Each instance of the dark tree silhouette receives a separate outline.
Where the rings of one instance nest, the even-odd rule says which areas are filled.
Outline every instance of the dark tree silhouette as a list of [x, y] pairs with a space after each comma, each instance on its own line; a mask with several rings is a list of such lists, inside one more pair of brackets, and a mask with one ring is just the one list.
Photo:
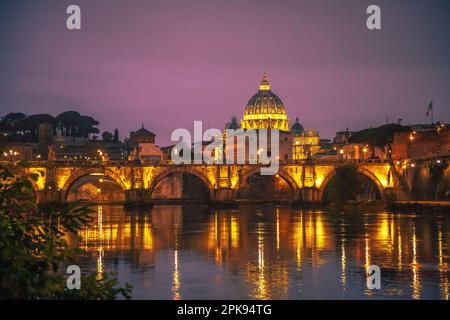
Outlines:
[[3, 132], [10, 133], [14, 131], [17, 127], [17, 123], [21, 121], [26, 118], [26, 115], [22, 113], [10, 113], [5, 116], [1, 118], [0, 125], [0, 130]]
[[26, 142], [37, 141], [39, 124], [44, 123], [48, 123], [52, 125], [55, 132], [57, 128], [61, 129], [63, 135], [68, 136], [89, 138], [91, 134], [99, 134], [99, 129], [95, 126], [99, 126], [99, 122], [90, 116], [82, 115], [75, 111], [68, 111], [60, 114], [55, 118], [48, 114], [37, 114], [28, 116], [22, 113], [10, 113], [3, 117], [0, 122], [0, 132], [7, 134], [7, 139], [11, 141], [22, 141]]
[[362, 182], [356, 166], [355, 164], [345, 164], [337, 168], [333, 177], [325, 188], [325, 192], [324, 196], [325, 200], [331, 202], [340, 207], [346, 204], [351, 200], [356, 200], [358, 195], [361, 190]]
[[106, 131], [102, 133], [102, 138], [103, 142], [111, 142], [113, 140], [113, 136], [110, 132]]

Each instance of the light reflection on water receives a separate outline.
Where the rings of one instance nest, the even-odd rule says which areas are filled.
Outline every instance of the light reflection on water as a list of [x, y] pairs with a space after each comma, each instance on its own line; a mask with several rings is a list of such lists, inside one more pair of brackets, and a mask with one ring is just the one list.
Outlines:
[[[449, 299], [449, 266], [450, 216], [443, 214], [398, 214], [385, 211], [367, 212], [335, 213], [321, 210], [268, 206], [218, 210], [199, 207], [159, 206], [150, 210], [126, 211], [120, 206], [99, 206], [94, 221], [79, 234], [84, 239], [78, 244], [89, 252], [88, 257], [81, 262], [84, 269], [93, 272], [113, 271], [117, 273], [121, 283], [128, 282], [133, 285], [133, 298], [138, 299], [365, 299], [369, 298], [434, 299]], [[381, 290], [373, 291], [366, 288], [366, 270], [372, 263], [381, 267]]]

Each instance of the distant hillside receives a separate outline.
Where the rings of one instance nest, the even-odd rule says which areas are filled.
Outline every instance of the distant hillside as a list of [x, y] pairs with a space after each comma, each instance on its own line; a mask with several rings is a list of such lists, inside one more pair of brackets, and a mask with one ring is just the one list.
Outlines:
[[385, 125], [375, 128], [371, 128], [362, 130], [355, 133], [350, 137], [349, 142], [352, 143], [366, 143], [373, 146], [382, 147], [390, 142], [394, 134], [393, 133], [411, 131], [410, 127], [398, 125], [399, 124], [389, 124]]

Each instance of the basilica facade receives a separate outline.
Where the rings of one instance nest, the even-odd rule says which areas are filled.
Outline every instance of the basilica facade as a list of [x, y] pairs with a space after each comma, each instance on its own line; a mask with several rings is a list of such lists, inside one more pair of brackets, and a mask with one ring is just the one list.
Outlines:
[[[251, 97], [247, 103], [241, 124], [242, 129], [278, 129], [280, 133], [280, 160], [284, 162], [301, 160], [310, 158], [320, 151], [320, 138], [318, 132], [311, 129], [307, 130], [301, 125], [297, 116], [295, 123], [290, 128], [289, 119], [285, 107], [281, 99], [272, 91], [269, 83], [267, 74], [265, 72], [260, 83], [258, 92]], [[234, 121], [234, 127], [236, 127], [236, 121]]]

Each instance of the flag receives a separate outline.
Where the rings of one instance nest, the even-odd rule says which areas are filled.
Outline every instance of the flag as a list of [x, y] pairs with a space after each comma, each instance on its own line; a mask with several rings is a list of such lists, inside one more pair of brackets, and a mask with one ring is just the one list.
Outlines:
[[427, 118], [428, 117], [430, 113], [433, 109], [433, 103], [432, 100], [428, 106], [426, 114]]

